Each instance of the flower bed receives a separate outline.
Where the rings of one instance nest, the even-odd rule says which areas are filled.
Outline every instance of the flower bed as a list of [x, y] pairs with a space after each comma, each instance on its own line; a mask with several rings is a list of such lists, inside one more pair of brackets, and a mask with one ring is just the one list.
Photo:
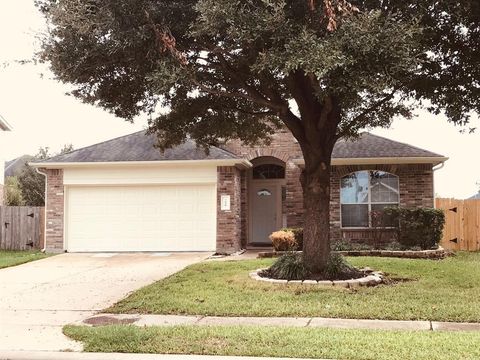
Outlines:
[[[448, 256], [450, 254], [441, 247], [434, 250], [409, 250], [401, 251], [379, 250], [362, 250], [340, 251], [332, 251], [332, 253], [337, 253], [346, 256], [356, 257], [359, 256], [387, 257], [405, 258], [414, 259], [442, 259]], [[269, 252], [261, 252], [258, 254], [258, 258], [270, 258], [279, 257], [287, 252], [281, 251], [273, 251]]]
[[384, 278], [383, 273], [379, 272], [372, 271], [367, 269], [363, 269], [360, 271], [365, 271], [366, 276], [359, 278], [355, 279], [343, 280], [336, 280], [332, 281], [328, 280], [322, 280], [318, 281], [314, 280], [288, 280], [274, 279], [260, 276], [260, 274], [267, 269], [257, 269], [257, 270], [249, 274], [252, 279], [269, 283], [275, 284], [306, 285], [311, 285], [327, 287], [333, 287], [354, 288], [364, 286], [376, 286], [384, 282]]

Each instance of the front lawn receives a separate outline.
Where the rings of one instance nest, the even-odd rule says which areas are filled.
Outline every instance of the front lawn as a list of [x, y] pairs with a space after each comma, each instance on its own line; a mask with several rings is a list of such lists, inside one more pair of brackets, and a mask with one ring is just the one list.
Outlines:
[[200, 354], [241, 356], [290, 357], [312, 358], [359, 359], [426, 359], [430, 360], [475, 359], [480, 358], [480, 332], [458, 333], [422, 331], [424, 332], [321, 329], [262, 327], [212, 327], [194, 326], [172, 327], [148, 327], [122, 326], [90, 327], [66, 326], [63, 332], [68, 336], [84, 343], [84, 350], [88, 352], [154, 353], [171, 354]]
[[456, 256], [440, 261], [366, 257], [362, 258], [349, 258], [350, 263], [361, 267], [366, 266], [389, 273], [391, 277], [407, 278], [411, 280], [387, 286], [354, 290], [339, 289], [300, 285], [275, 285], [251, 280], [248, 275], [249, 271], [268, 266], [272, 259], [220, 262], [206, 262], [194, 265], [166, 279], [141, 289], [107, 310], [112, 313], [186, 314], [228, 316], [294, 316], [305, 317], [309, 316], [347, 318], [417, 320], [480, 322], [480, 253], [460, 253]]
[[8, 251], [0, 250], [0, 269], [17, 265], [45, 258], [49, 256], [49, 255], [42, 253], [38, 251]]

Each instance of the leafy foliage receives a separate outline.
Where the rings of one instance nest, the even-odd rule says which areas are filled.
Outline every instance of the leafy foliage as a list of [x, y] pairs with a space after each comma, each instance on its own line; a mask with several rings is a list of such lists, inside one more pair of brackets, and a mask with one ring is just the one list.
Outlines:
[[10, 176], [5, 178], [5, 189], [4, 198], [6, 206], [20, 206], [24, 205], [24, 201], [18, 178], [15, 176]]
[[326, 266], [322, 273], [312, 274], [304, 263], [303, 253], [289, 252], [280, 257], [266, 270], [260, 275], [267, 277], [278, 279], [293, 280], [315, 279], [320, 280], [344, 280], [362, 277], [363, 273], [358, 270], [347, 262], [345, 258], [341, 255], [336, 253], [331, 253]]
[[293, 232], [289, 230], [281, 230], [272, 233], [269, 237], [276, 252], [277, 251], [292, 251], [296, 250], [297, 246], [295, 239], [295, 236]]
[[331, 253], [323, 274], [326, 279], [333, 280], [346, 280], [354, 278], [357, 278], [362, 276], [361, 272], [351, 265], [347, 263], [346, 259], [342, 255], [335, 253]]
[[149, 115], [150, 131], [158, 136], [158, 144], [161, 149], [180, 144], [189, 136], [202, 146], [219, 145], [231, 139], [241, 139], [246, 145], [268, 141], [279, 127], [287, 127], [298, 141], [306, 163], [301, 178], [305, 202], [305, 260], [315, 272], [325, 266], [329, 252], [328, 210], [331, 155], [336, 141], [341, 137], [354, 137], [365, 127], [388, 127], [395, 116], [411, 116], [413, 106], [424, 106], [434, 114], [444, 113], [450, 121], [463, 125], [468, 124], [471, 114], [480, 110], [480, 66], [480, 3], [476, 0], [409, 0], [403, 1], [381, 0], [184, 0], [36, 0], [51, 26], [49, 33], [44, 39], [40, 59], [49, 63], [57, 78], [74, 86], [73, 94], [85, 102], [99, 106], [128, 121], [145, 112]]
[[[354, 135], [364, 126], [387, 126], [396, 114], [408, 115], [410, 100], [429, 100], [429, 109], [435, 113], [444, 110], [451, 120], [461, 123], [468, 121], [470, 112], [479, 110], [479, 70], [476, 65], [479, 53], [479, 3], [473, 0], [459, 2], [426, 0], [404, 1], [355, 0], [350, 3], [359, 9], [336, 20], [335, 31], [327, 30], [331, 17], [322, 1], [278, 0], [172, 0], [168, 1], [130, 0], [113, 1], [39, 0], [38, 5], [51, 24], [50, 35], [44, 39], [43, 60], [48, 61], [59, 79], [75, 85], [74, 95], [89, 103], [96, 104], [130, 120], [143, 111], [154, 112], [158, 103], [171, 111], [152, 117], [151, 129], [159, 134], [163, 146], [180, 143], [188, 134], [201, 143], [217, 143], [219, 139], [240, 138], [248, 143], [266, 138], [275, 128], [264, 119], [280, 118], [300, 138], [299, 128], [305, 128], [309, 108], [318, 116], [331, 100], [340, 107], [341, 119], [334, 136]], [[295, 98], [300, 113], [298, 117], [288, 102]]]
[[283, 231], [289, 231], [293, 232], [296, 246], [295, 245], [295, 250], [299, 250], [299, 251], [303, 249], [303, 228], [299, 227], [295, 228], [284, 228], [280, 230]]
[[277, 279], [296, 280], [302, 280], [306, 278], [309, 274], [309, 272], [305, 265], [303, 259], [303, 255], [300, 253], [290, 252], [283, 255], [274, 262], [262, 275], [273, 278]]
[[303, 246], [303, 228], [283, 228], [280, 230], [272, 233], [269, 237], [276, 252], [277, 251], [298, 251], [302, 250]]
[[395, 221], [399, 225], [397, 226], [398, 242], [404, 247], [409, 249], [419, 247], [424, 250], [438, 247], [439, 242], [441, 241], [445, 220], [445, 215], [443, 211], [439, 209], [427, 208], [412, 208], [392, 207], [385, 210]]
[[[20, 187], [24, 201], [24, 204], [28, 206], [45, 206], [45, 177], [37, 172], [35, 169], [27, 164], [25, 164], [18, 178]], [[53, 156], [48, 147], [40, 148], [32, 161], [39, 161], [47, 159]], [[73, 150], [73, 145], [69, 144], [63, 146], [63, 147], [58, 154], [64, 154]]]

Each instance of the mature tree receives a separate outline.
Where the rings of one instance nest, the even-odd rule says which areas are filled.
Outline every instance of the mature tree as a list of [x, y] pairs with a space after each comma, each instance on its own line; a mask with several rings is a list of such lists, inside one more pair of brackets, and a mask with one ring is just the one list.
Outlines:
[[[304, 260], [311, 271], [318, 272], [324, 267], [330, 251], [329, 236], [330, 165], [333, 146], [340, 137], [354, 137], [365, 127], [388, 127], [395, 115], [410, 116], [412, 108], [422, 103], [433, 113], [444, 112], [450, 121], [466, 125], [472, 112], [480, 109], [479, 67], [480, 13], [478, 0], [342, 0], [39, 0], [38, 5], [49, 21], [50, 30], [40, 55], [60, 80], [74, 85], [73, 94], [84, 101], [104, 108], [129, 121], [143, 112], [150, 115], [150, 131], [158, 134], [159, 146], [163, 148], [180, 144], [188, 135], [204, 146], [236, 137], [251, 145], [266, 140], [280, 126], [286, 126], [298, 141], [304, 155], [305, 165], [301, 178], [304, 196]], [[158, 112], [160, 105], [169, 111]]]
[[[35, 168], [25, 164], [18, 178], [20, 187], [25, 206], [45, 206], [45, 177], [37, 172]], [[31, 162], [48, 159], [52, 156], [48, 147], [41, 147]], [[69, 144], [70, 145], [64, 145], [62, 149], [56, 154], [63, 154], [73, 150], [73, 145]]]
[[14, 176], [8, 176], [5, 180], [5, 206], [20, 206], [24, 205], [24, 200], [22, 194], [18, 177]]

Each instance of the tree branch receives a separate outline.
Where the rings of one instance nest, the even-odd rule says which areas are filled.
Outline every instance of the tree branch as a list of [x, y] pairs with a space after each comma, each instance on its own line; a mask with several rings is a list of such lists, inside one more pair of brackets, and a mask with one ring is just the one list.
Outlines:
[[356, 122], [360, 120], [362, 118], [366, 116], [377, 109], [377, 108], [381, 106], [392, 99], [397, 91], [404, 85], [400, 85], [395, 87], [394, 88], [387, 96], [380, 100], [375, 103], [371, 106], [366, 109], [352, 120], [352, 122]]

